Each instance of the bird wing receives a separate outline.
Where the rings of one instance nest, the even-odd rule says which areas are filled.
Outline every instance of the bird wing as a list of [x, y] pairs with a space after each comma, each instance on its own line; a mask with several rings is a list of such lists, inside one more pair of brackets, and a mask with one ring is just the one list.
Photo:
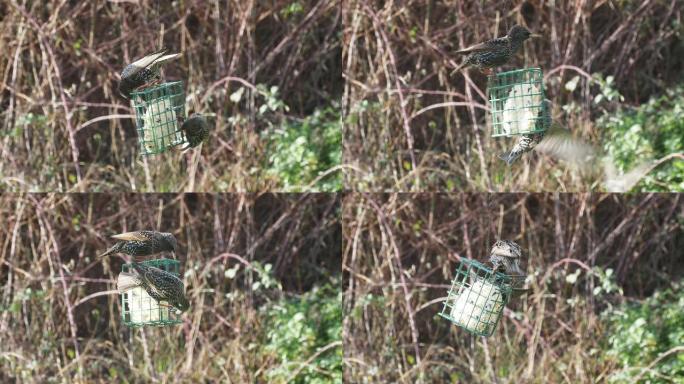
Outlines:
[[180, 56], [182, 54], [178, 53], [175, 53], [177, 54], [173, 54], [162, 56], [153, 61], [154, 64], [158, 64], [166, 61], [174, 59]]
[[118, 240], [129, 241], [145, 241], [150, 240], [139, 231], [135, 231], [133, 232], [128, 232], [115, 235], [111, 237]]
[[158, 297], [167, 297], [167, 294], [163, 291], [159, 289], [158, 284], [160, 283], [159, 278], [163, 278], [169, 273], [155, 267], [146, 267], [141, 278], [145, 282], [147, 287], [157, 294]]
[[487, 41], [482, 43], [476, 44], [461, 50], [454, 52], [460, 54], [464, 54], [468, 53], [477, 52], [488, 51], [507, 46], [508, 42], [508, 37], [502, 37]]
[[596, 156], [596, 149], [591, 145], [577, 139], [574, 139], [569, 131], [553, 123], [542, 140], [534, 149], [539, 152], [570, 163], [575, 165], [584, 166], [590, 165]]
[[647, 174], [652, 170], [653, 162], [649, 160], [642, 163], [622, 175], [619, 175], [611, 157], [607, 157], [604, 161], [604, 169], [605, 175], [604, 186], [607, 191], [610, 192], [624, 193], [632, 189]]
[[156, 52], [152, 53], [137, 60], [127, 66], [124, 69], [122, 76], [128, 77], [132, 76], [142, 70], [148, 68], [154, 64], [157, 64], [179, 57], [180, 53], [165, 55], [167, 48], [163, 48]]
[[130, 64], [131, 65], [138, 68], [145, 68], [147, 67], [159, 59], [164, 56], [167, 51], [167, 48], [162, 48], [162, 49], [147, 55], [135, 61]]

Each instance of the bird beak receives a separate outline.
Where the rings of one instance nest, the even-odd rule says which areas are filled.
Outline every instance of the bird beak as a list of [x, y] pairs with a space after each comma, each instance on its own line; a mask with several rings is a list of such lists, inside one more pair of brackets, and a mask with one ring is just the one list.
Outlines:
[[543, 36], [539, 34], [532, 34], [531, 33], [530, 38], [540, 38]]

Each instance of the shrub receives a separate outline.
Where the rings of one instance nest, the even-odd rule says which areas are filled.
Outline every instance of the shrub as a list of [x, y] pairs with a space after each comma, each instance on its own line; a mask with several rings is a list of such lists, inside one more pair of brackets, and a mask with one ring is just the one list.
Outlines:
[[[338, 283], [322, 287], [316, 287], [298, 297], [282, 302], [275, 303], [266, 308], [267, 328], [263, 349], [265, 353], [274, 355], [280, 363], [277, 367], [268, 370], [266, 374], [269, 382], [292, 382], [306, 384], [342, 382], [342, 345], [321, 352], [321, 349], [335, 342], [341, 341], [342, 313], [342, 296]], [[320, 353], [317, 357], [313, 358], [316, 353]]]
[[283, 122], [280, 127], [271, 128], [266, 133], [270, 156], [265, 166], [266, 174], [278, 180], [284, 191], [295, 192], [307, 189], [308, 185], [313, 184], [309, 190], [318, 191], [339, 191], [342, 186], [341, 172], [334, 172], [323, 177], [321, 174], [340, 164], [342, 139], [341, 131], [340, 112], [337, 106], [317, 110], [312, 114], [300, 120], [288, 120]]
[[[611, 115], [605, 115], [598, 121], [605, 131], [604, 149], [607, 155], [612, 158], [617, 168], [627, 171], [637, 166], [646, 159], [658, 159], [673, 153], [680, 153], [684, 151], [684, 86], [679, 86], [669, 90], [662, 96], [652, 99], [648, 102], [636, 108], [624, 108]], [[636, 187], [636, 191], [684, 191], [684, 161], [676, 159], [659, 166], [645, 177]]]
[[[658, 292], [640, 304], [628, 304], [612, 309], [604, 315], [609, 325], [607, 344], [604, 354], [604, 360], [619, 363], [623, 368], [610, 376], [609, 380], [616, 383], [631, 382], [647, 367], [662, 354], [675, 347], [684, 345], [684, 295], [682, 291], [684, 280], [672, 288]], [[667, 355], [650, 369], [644, 372], [640, 382], [653, 383], [673, 382], [670, 378], [684, 378], [684, 353], [680, 352]]]

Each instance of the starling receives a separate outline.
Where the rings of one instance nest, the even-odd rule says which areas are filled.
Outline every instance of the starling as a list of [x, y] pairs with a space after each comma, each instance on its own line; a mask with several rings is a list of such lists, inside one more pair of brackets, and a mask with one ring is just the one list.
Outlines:
[[[525, 153], [534, 150], [568, 162], [580, 165], [587, 165], [595, 156], [595, 151], [593, 147], [579, 140], [573, 139], [569, 131], [557, 125], [552, 123], [550, 115], [551, 103], [549, 99], [544, 99], [537, 118], [528, 115], [523, 117], [522, 121], [536, 124], [538, 128], [545, 127], [549, 127], [548, 130], [529, 134], [521, 134], [515, 146], [511, 150], [498, 156], [510, 166]], [[521, 130], [528, 130], [526, 126]]]
[[128, 65], [124, 69], [121, 74], [121, 80], [118, 88], [121, 95], [126, 99], [130, 99], [130, 93], [134, 90], [144, 86], [152, 82], [161, 80], [161, 76], [159, 70], [161, 64], [169, 60], [179, 57], [181, 53], [166, 55], [167, 49], [162, 47], [162, 49], [143, 57]]
[[192, 148], [197, 146], [204, 141], [208, 137], [209, 133], [209, 128], [208, 124], [206, 120], [200, 113], [194, 113], [184, 121], [181, 127], [181, 130], [184, 131], [189, 144], [188, 148]]
[[519, 265], [522, 255], [522, 251], [520, 246], [514, 242], [509, 240], [499, 240], [492, 247], [490, 255], [490, 261], [493, 265], [494, 272], [503, 267], [505, 274], [511, 276], [511, 299], [517, 298], [524, 294], [529, 292], [529, 288], [524, 288], [525, 284], [526, 275]]
[[113, 239], [121, 240], [101, 255], [98, 257], [103, 257], [111, 254], [122, 253], [136, 257], [153, 255], [164, 251], [175, 252], [177, 245], [177, 241], [173, 234], [160, 232], [143, 230], [143, 231], [128, 232], [112, 236]]
[[474, 65], [484, 72], [491, 73], [491, 69], [506, 64], [522, 45], [523, 42], [533, 35], [525, 28], [518, 25], [514, 25], [506, 36], [494, 39], [457, 51], [456, 54], [468, 54], [463, 64], [454, 70], [455, 72], [468, 65]]
[[147, 293], [155, 300], [159, 303], [163, 301], [183, 312], [189, 308], [189, 302], [185, 296], [183, 283], [181, 279], [173, 274], [158, 268], [147, 266], [133, 261], [133, 273], [127, 272], [121, 272], [117, 279], [117, 290], [122, 293], [139, 286], [144, 288]]
[[514, 242], [509, 240], [498, 240], [493, 246], [490, 253], [490, 261], [493, 265], [495, 271], [503, 267], [506, 274], [511, 275], [521, 276], [525, 274], [520, 267], [519, 263], [522, 256], [522, 251], [520, 246]]
[[515, 145], [511, 151], [499, 155], [499, 158], [505, 161], [508, 166], [512, 165], [514, 161], [521, 157], [523, 153], [528, 152], [535, 148], [536, 145], [540, 143], [544, 136], [544, 132], [536, 132], [538, 133], [520, 135], [520, 137]]

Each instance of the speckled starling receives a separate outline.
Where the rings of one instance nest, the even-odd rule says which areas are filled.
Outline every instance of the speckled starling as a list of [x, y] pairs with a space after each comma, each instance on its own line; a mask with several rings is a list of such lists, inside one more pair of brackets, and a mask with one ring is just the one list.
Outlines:
[[118, 88], [120, 93], [124, 98], [129, 99], [132, 91], [156, 81], [162, 80], [159, 69], [161, 65], [167, 61], [179, 57], [181, 53], [166, 55], [167, 49], [162, 47], [162, 49], [143, 57], [128, 65], [124, 69], [121, 74], [121, 80]]
[[175, 252], [177, 245], [177, 241], [173, 234], [160, 232], [143, 230], [143, 231], [128, 232], [112, 236], [113, 239], [121, 240], [99, 257], [117, 253], [123, 253], [132, 256], [137, 257], [153, 255], [162, 252]]
[[133, 271], [129, 272], [121, 272], [117, 279], [117, 290], [122, 293], [139, 286], [144, 288], [149, 295], [158, 302], [165, 302], [183, 312], [189, 308], [189, 303], [184, 292], [184, 285], [181, 279], [173, 274], [158, 268], [144, 265], [139, 263], [132, 262]]
[[[595, 149], [591, 146], [579, 140], [574, 139], [569, 131], [553, 123], [550, 116], [551, 103], [548, 99], [542, 100], [542, 107], [539, 112], [539, 116], [537, 119], [524, 117], [522, 121], [527, 121], [531, 123], [548, 127], [547, 130], [530, 134], [523, 134], [519, 136], [518, 140], [511, 150], [498, 156], [503, 160], [510, 166], [525, 153], [533, 150], [576, 165], [585, 166], [596, 156]], [[527, 130], [527, 127], [522, 127], [522, 130]]]
[[519, 263], [522, 256], [522, 251], [520, 246], [514, 242], [509, 240], [498, 240], [493, 246], [490, 253], [490, 261], [493, 265], [495, 271], [503, 268], [505, 273], [509, 275], [515, 275], [520, 276], [525, 274], [520, 267]]
[[457, 54], [466, 54], [468, 55], [462, 65], [457, 68], [454, 72], [460, 70], [463, 66], [472, 65], [478, 67], [481, 71], [489, 73], [492, 68], [506, 64], [522, 45], [532, 34], [525, 28], [516, 24], [510, 30], [508, 35], [483, 42], [455, 52]]
[[206, 120], [200, 113], [194, 113], [184, 121], [181, 128], [182, 132], [183, 130], [188, 141], [188, 148], [196, 147], [209, 136], [209, 128], [208, 124]]
[[537, 132], [539, 133], [527, 134], [522, 134], [519, 138], [514, 147], [508, 152], [503, 153], [498, 157], [506, 162], [508, 166], [512, 165], [514, 161], [521, 157], [524, 153], [532, 150], [538, 144], [539, 144], [544, 137], [545, 132]]

